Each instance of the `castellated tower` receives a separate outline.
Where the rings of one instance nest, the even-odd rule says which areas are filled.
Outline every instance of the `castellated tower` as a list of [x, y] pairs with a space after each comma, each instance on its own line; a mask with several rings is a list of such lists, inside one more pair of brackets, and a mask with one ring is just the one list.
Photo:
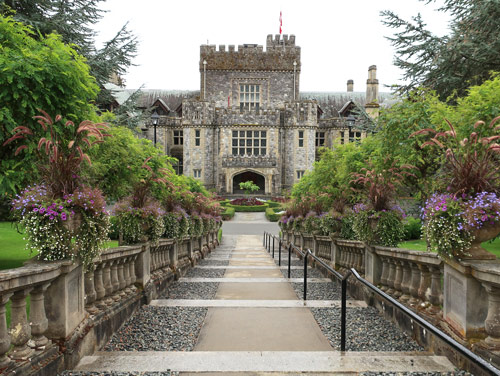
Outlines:
[[365, 106], [366, 112], [373, 118], [377, 118], [379, 111], [379, 83], [376, 77], [377, 66], [373, 65], [368, 68], [368, 75], [366, 93], [366, 102]]
[[240, 194], [239, 183], [251, 180], [261, 188], [259, 194], [273, 195], [280, 194], [284, 188], [289, 188], [303, 176], [304, 172], [312, 168], [316, 155], [316, 134], [320, 109], [315, 101], [299, 101], [299, 86], [301, 67], [301, 50], [295, 43], [295, 36], [268, 35], [265, 47], [255, 44], [231, 45], [227, 46], [204, 45], [200, 47], [199, 69], [200, 73], [200, 98], [182, 101], [183, 156], [184, 174], [199, 179], [209, 188], [214, 188], [221, 194]]

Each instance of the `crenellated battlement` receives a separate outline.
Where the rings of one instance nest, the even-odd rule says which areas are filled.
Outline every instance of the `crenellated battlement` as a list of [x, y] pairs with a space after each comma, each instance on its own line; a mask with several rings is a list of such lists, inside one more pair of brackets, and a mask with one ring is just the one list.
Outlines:
[[297, 62], [296, 71], [300, 72], [300, 47], [295, 45], [295, 36], [277, 35], [273, 39], [272, 35], [268, 35], [265, 52], [263, 45], [253, 44], [248, 44], [238, 45], [237, 51], [234, 45], [229, 45], [226, 50], [226, 45], [207, 45], [200, 45], [200, 61], [199, 65], [200, 71], [204, 71], [204, 60], [206, 63], [205, 69], [208, 71], [213, 70], [250, 70], [254, 71], [258, 70], [275, 71], [294, 71], [294, 62]]

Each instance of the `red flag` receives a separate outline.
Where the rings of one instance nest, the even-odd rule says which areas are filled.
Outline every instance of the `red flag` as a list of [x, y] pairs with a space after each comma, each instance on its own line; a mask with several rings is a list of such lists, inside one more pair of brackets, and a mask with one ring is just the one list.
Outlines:
[[280, 10], [280, 23], [279, 32], [281, 36], [282, 33], [282, 13]]

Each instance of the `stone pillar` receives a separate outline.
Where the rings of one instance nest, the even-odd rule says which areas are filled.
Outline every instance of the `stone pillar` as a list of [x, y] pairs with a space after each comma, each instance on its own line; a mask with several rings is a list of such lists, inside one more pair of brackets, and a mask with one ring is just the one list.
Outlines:
[[394, 283], [396, 271], [395, 264], [395, 260], [394, 260], [390, 258], [386, 261], [388, 261], [389, 267], [389, 271], [387, 279], [387, 282], [388, 290], [385, 292], [390, 295], [394, 294], [395, 290], [394, 289]]
[[469, 263], [448, 260], [444, 266], [444, 297], [443, 316], [447, 323], [457, 331], [462, 337], [467, 338], [481, 337], [483, 335], [485, 322], [488, 312], [488, 294], [482, 286], [480, 282], [471, 275], [471, 268]]
[[382, 269], [380, 280], [381, 286], [381, 290], [385, 292], [389, 289], [388, 284], [388, 277], [390, 269], [389, 264], [387, 260], [387, 257], [381, 257]]
[[427, 302], [428, 299], [427, 300], [426, 294], [431, 285], [431, 274], [429, 271], [429, 267], [425, 265], [419, 263], [418, 268], [419, 266], [421, 276], [420, 281], [420, 285], [418, 291], [418, 295], [420, 299], [424, 302]]
[[442, 293], [441, 284], [441, 279], [442, 273], [440, 267], [430, 267], [431, 279], [430, 294], [428, 299], [431, 304], [429, 308], [429, 313], [435, 314], [441, 311], [440, 306], [440, 298]]
[[149, 282], [151, 278], [151, 273], [150, 269], [151, 257], [150, 249], [149, 245], [145, 244], [142, 247], [142, 251], [138, 255], [135, 264], [135, 274], [137, 278], [137, 282], [141, 283], [145, 287]]
[[371, 283], [375, 285], [379, 285], [381, 276], [382, 268], [382, 263], [379, 256], [376, 254], [375, 249], [366, 244], [365, 249], [365, 278]]
[[86, 272], [84, 277], [85, 279], [85, 303], [87, 311], [91, 313], [95, 313], [96, 311], [96, 307], [95, 309], [94, 302], [96, 301], [95, 280], [95, 272], [91, 270], [91, 271]]
[[409, 301], [411, 297], [410, 297], [411, 275], [411, 269], [407, 260], [402, 263], [402, 277], [401, 288], [402, 294], [399, 299], [402, 303], [405, 303]]
[[45, 336], [51, 338], [66, 338], [82, 321], [85, 317], [84, 300], [84, 278], [82, 266], [71, 262], [65, 262], [61, 267], [61, 275], [56, 278], [49, 286], [45, 295], [45, 304], [48, 322], [48, 328]]
[[412, 262], [411, 264], [410, 262], [411, 272], [411, 280], [410, 291], [411, 297], [409, 301], [409, 304], [413, 305], [417, 305], [419, 301], [418, 290], [419, 292], [420, 280], [420, 271], [418, 265], [418, 264]]
[[487, 345], [495, 349], [500, 349], [500, 286], [496, 286], [489, 283], [482, 283], [488, 295], [488, 313], [485, 322], [485, 329], [488, 336], [485, 341]]

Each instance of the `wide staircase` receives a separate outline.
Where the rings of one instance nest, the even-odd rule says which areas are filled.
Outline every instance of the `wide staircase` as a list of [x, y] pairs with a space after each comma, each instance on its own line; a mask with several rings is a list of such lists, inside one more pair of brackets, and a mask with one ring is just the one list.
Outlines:
[[308, 269], [307, 301], [301, 300], [303, 289], [303, 262], [292, 256], [291, 263], [291, 279], [286, 278], [288, 262], [287, 254], [283, 254], [281, 268], [276, 264], [279, 254], [275, 251], [275, 261], [262, 245], [262, 237], [254, 235], [225, 236], [219, 248], [171, 286], [161, 299], [151, 301], [128, 320], [102, 351], [83, 358], [74, 370], [66, 371], [64, 375], [146, 375], [235, 374], [240, 375], [273, 374], [362, 374], [366, 375], [402, 373], [411, 374], [456, 372], [455, 368], [447, 358], [428, 353], [393, 324], [383, 319], [375, 308], [366, 306], [363, 301], [347, 300], [347, 343], [345, 352], [340, 352], [340, 289], [337, 283], [325, 278], [315, 269]]

